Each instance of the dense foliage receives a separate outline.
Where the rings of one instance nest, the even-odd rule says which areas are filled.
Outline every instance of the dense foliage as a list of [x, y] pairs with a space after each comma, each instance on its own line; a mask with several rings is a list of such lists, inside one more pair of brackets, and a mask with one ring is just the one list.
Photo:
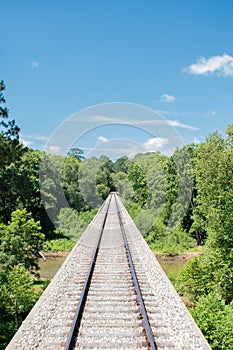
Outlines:
[[42, 291], [36, 284], [37, 260], [42, 249], [49, 250], [71, 249], [110, 192], [117, 191], [141, 232], [152, 249], [161, 251], [165, 254], [174, 255], [200, 245], [204, 246], [202, 254], [189, 262], [181, 273], [176, 287], [192, 307], [191, 312], [210, 343], [213, 349], [232, 349], [233, 281], [233, 215], [233, 126], [228, 126], [225, 138], [217, 133], [209, 136], [201, 145], [188, 145], [176, 150], [170, 158], [157, 152], [137, 155], [131, 160], [124, 156], [113, 162], [105, 156], [85, 159], [81, 150], [77, 148], [71, 150], [66, 157], [48, 154], [25, 147], [19, 141], [19, 129], [14, 120], [9, 120], [9, 112], [5, 105], [3, 93], [5, 88], [2, 81], [0, 87], [0, 285], [0, 342], [3, 349]]
[[233, 210], [233, 127], [231, 124], [226, 131], [227, 136], [225, 139], [217, 133], [209, 136], [205, 142], [199, 146], [195, 159], [196, 196], [194, 200], [193, 222], [192, 229], [207, 234], [204, 250], [201, 256], [189, 262], [181, 273], [178, 283], [178, 291], [194, 302], [195, 307], [192, 313], [200, 327], [209, 341], [213, 349], [229, 349], [233, 347], [233, 242], [233, 218], [232, 214]]

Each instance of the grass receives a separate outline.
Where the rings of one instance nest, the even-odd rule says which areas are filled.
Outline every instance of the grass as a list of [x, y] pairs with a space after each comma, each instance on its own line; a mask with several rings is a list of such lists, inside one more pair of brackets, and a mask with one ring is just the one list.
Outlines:
[[54, 252], [63, 251], [71, 251], [75, 245], [76, 243], [76, 241], [71, 239], [63, 238], [59, 238], [61, 239], [55, 239], [48, 241], [45, 242], [43, 248], [44, 251]]

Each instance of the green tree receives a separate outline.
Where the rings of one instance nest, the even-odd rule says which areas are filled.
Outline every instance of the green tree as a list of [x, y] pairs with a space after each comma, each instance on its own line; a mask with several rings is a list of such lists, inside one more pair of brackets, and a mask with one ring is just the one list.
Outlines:
[[114, 167], [114, 171], [115, 173], [122, 172], [126, 174], [128, 173], [129, 164], [130, 162], [127, 156], [123, 156], [119, 158], [115, 161], [115, 162], [113, 166]]
[[3, 92], [5, 90], [5, 86], [3, 81], [0, 81], [0, 126], [2, 130], [1, 132], [4, 136], [6, 139], [17, 140], [19, 139], [19, 133], [20, 129], [16, 124], [15, 120], [9, 120], [9, 111], [5, 104], [6, 101], [4, 97]]
[[18, 318], [20, 314], [24, 314], [30, 310], [38, 298], [41, 293], [35, 290], [33, 286], [34, 284], [34, 278], [29, 274], [27, 269], [23, 265], [19, 264], [13, 267], [6, 275], [1, 277], [1, 309], [5, 309], [6, 313], [13, 316], [15, 320], [15, 327], [17, 328], [19, 325], [19, 320]]
[[88, 208], [80, 192], [79, 185], [79, 172], [80, 162], [76, 157], [72, 155], [65, 158], [62, 171], [62, 186], [64, 190], [65, 195], [68, 202], [71, 207], [79, 212]]
[[27, 269], [38, 269], [37, 261], [36, 257], [37, 257], [42, 247], [44, 240], [44, 236], [41, 232], [41, 228], [39, 222], [35, 222], [30, 213], [27, 213], [26, 209], [18, 210], [12, 212], [11, 220], [8, 225], [0, 224], [0, 265], [2, 269], [7, 270], [11, 269], [16, 265], [20, 263]]
[[22, 155], [25, 151], [26, 148], [19, 142], [19, 127], [16, 125], [15, 120], [9, 120], [9, 111], [5, 105], [5, 99], [3, 95], [5, 88], [3, 81], [1, 81], [0, 84], [0, 220], [6, 223], [10, 219], [10, 215], [13, 210], [17, 208], [17, 198], [16, 183], [17, 171], [20, 161]]
[[207, 234], [206, 247], [202, 258], [205, 262], [206, 266], [212, 273], [210, 277], [210, 287], [217, 288], [219, 293], [225, 301], [231, 301], [233, 297], [233, 237], [232, 233], [233, 221], [233, 161], [232, 128], [229, 126], [227, 130], [228, 134], [226, 138], [216, 133], [208, 137], [206, 142], [200, 145], [197, 153], [195, 170], [196, 180], [197, 196], [195, 202], [196, 207], [194, 211], [194, 222], [193, 226], [197, 229], [199, 224], [201, 230], [205, 230]]
[[195, 309], [191, 310], [191, 312], [201, 330], [208, 341], [212, 349], [223, 350], [228, 350], [233, 348], [233, 302], [227, 306], [219, 294], [215, 292], [211, 292], [206, 296], [201, 297], [196, 305]]
[[4, 350], [25, 317], [39, 297], [41, 295], [41, 291], [36, 290], [34, 287], [34, 278], [28, 272], [23, 265], [19, 264], [14, 266], [11, 270], [5, 273], [1, 270], [0, 277], [0, 349]]
[[77, 148], [70, 148], [72, 149], [68, 152], [68, 156], [74, 157], [75, 158], [79, 161], [85, 160], [84, 159], [84, 155], [83, 150], [80, 150], [82, 149], [75, 147]]
[[43, 232], [48, 236], [50, 235], [54, 228], [45, 210], [44, 204], [42, 201], [40, 190], [39, 172], [40, 168], [41, 160], [45, 154], [43, 152], [37, 151], [31, 149], [27, 149], [27, 150], [22, 156], [17, 169], [15, 179], [15, 193], [17, 194], [17, 198], [15, 202], [17, 208], [24, 208], [31, 213], [35, 221], [40, 221]]
[[166, 202], [164, 216], [164, 222], [173, 228], [182, 220], [190, 207], [190, 203], [192, 199], [194, 181], [193, 164], [193, 149], [194, 145], [187, 145], [181, 149], [177, 149], [167, 163], [167, 170], [168, 190], [166, 196]]
[[43, 153], [41, 159], [39, 174], [40, 188], [40, 192], [43, 202], [46, 211], [52, 222], [56, 222], [60, 209], [67, 206], [67, 203], [62, 186], [62, 172], [65, 160], [65, 156], [49, 154]]
[[119, 194], [122, 198], [126, 206], [129, 204], [133, 197], [134, 193], [132, 185], [128, 178], [128, 175], [122, 171], [118, 171], [120, 172], [114, 173], [113, 172], [112, 176], [114, 187]]
[[165, 173], [165, 165], [166, 157], [162, 155], [157, 152], [152, 152], [144, 154], [139, 154], [135, 156], [134, 161], [141, 169], [144, 173], [146, 177], [147, 187], [147, 191], [148, 193], [146, 207], [152, 209], [156, 210], [162, 207], [164, 204], [166, 196], [167, 183]]
[[77, 240], [82, 234], [88, 225], [94, 217], [95, 213], [96, 215], [96, 210], [94, 209], [87, 211], [78, 213], [75, 209], [67, 208], [62, 208], [58, 216], [58, 228], [56, 231], [57, 233], [61, 233], [63, 236]]
[[[113, 182], [113, 180], [111, 172], [113, 171], [112, 167], [112, 163], [110, 160], [106, 160], [100, 167], [98, 173], [97, 171], [96, 180], [96, 185], [97, 191], [103, 199], [106, 199], [111, 191], [115, 190]], [[101, 162], [104, 160], [100, 158], [99, 162], [100, 161]]]
[[146, 175], [144, 171], [142, 170], [140, 166], [133, 162], [131, 162], [129, 166], [128, 178], [132, 184], [133, 190], [134, 190], [134, 194], [133, 198], [135, 202], [140, 204], [142, 208], [146, 204], [148, 196], [148, 191]]
[[101, 205], [102, 201], [96, 187], [96, 176], [98, 172], [100, 166], [99, 162], [97, 158], [91, 157], [93, 158], [86, 159], [80, 164], [79, 173], [79, 188], [85, 201], [87, 205], [93, 208], [95, 208]]

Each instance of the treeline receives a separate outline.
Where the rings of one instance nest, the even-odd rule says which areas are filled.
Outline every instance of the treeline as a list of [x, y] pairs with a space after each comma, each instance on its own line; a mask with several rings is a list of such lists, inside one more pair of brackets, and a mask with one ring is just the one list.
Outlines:
[[204, 247], [201, 256], [190, 261], [181, 273], [176, 287], [192, 306], [192, 313], [213, 349], [228, 349], [232, 347], [233, 295], [233, 218], [232, 214], [233, 208], [233, 125], [227, 128], [225, 138], [217, 133], [209, 136], [204, 143], [197, 145], [191, 144], [175, 151], [170, 157], [157, 153], [138, 154], [132, 160], [124, 156], [114, 162], [105, 156], [85, 159], [81, 150], [72, 148], [67, 156], [51, 155], [25, 147], [19, 140], [19, 129], [14, 120], [9, 120], [9, 112], [5, 106], [3, 92], [5, 87], [2, 81], [0, 87], [0, 230], [0, 341], [3, 349], [34, 303], [41, 293], [42, 286], [35, 277], [38, 272], [37, 260], [42, 250], [60, 246], [58, 242], [64, 246], [72, 246], [82, 233], [110, 192], [117, 191], [146, 240], [152, 249], [161, 251], [165, 254], [173, 255], [199, 245]]

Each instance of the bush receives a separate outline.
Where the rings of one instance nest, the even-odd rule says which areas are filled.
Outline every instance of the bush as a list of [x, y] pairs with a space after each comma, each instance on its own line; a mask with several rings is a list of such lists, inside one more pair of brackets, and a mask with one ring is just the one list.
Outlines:
[[74, 240], [78, 240], [85, 230], [88, 225], [92, 220], [96, 214], [97, 210], [93, 209], [89, 211], [83, 212], [78, 213], [76, 210], [69, 208], [61, 208], [60, 212], [58, 216], [58, 223], [57, 221], [58, 229], [54, 232], [58, 235], [68, 237]]
[[134, 221], [137, 217], [143, 210], [139, 204], [132, 201], [127, 205], [127, 207], [126, 208], [129, 214]]
[[161, 251], [165, 255], [173, 256], [185, 251], [189, 250], [191, 248], [195, 245], [195, 241], [186, 231], [182, 229], [181, 225], [179, 224], [170, 232], [168, 232], [160, 217], [153, 226], [149, 234], [146, 238], [147, 242], [152, 249]]
[[195, 308], [191, 311], [192, 315], [205, 336], [209, 343], [212, 349], [225, 350], [233, 349], [233, 301], [230, 305], [225, 305], [225, 302], [222, 300], [220, 295], [215, 292], [211, 292], [206, 296], [202, 296], [197, 303]]
[[208, 276], [204, 273], [205, 269], [200, 257], [196, 257], [187, 262], [183, 269], [180, 271], [176, 285], [177, 291], [178, 289], [179, 294], [184, 295], [192, 302], [196, 301], [202, 296], [208, 294]]
[[20, 325], [27, 314], [40, 296], [42, 292], [34, 289], [34, 277], [30, 275], [26, 268], [22, 264], [18, 264], [6, 273], [2, 272], [0, 274], [0, 286], [1, 284], [0, 293], [0, 350], [5, 349], [7, 344], [14, 334]]
[[61, 239], [56, 239], [45, 242], [43, 249], [46, 251], [54, 252], [63, 251], [71, 251], [74, 246], [77, 243], [74, 240], [65, 238], [59, 238]]

